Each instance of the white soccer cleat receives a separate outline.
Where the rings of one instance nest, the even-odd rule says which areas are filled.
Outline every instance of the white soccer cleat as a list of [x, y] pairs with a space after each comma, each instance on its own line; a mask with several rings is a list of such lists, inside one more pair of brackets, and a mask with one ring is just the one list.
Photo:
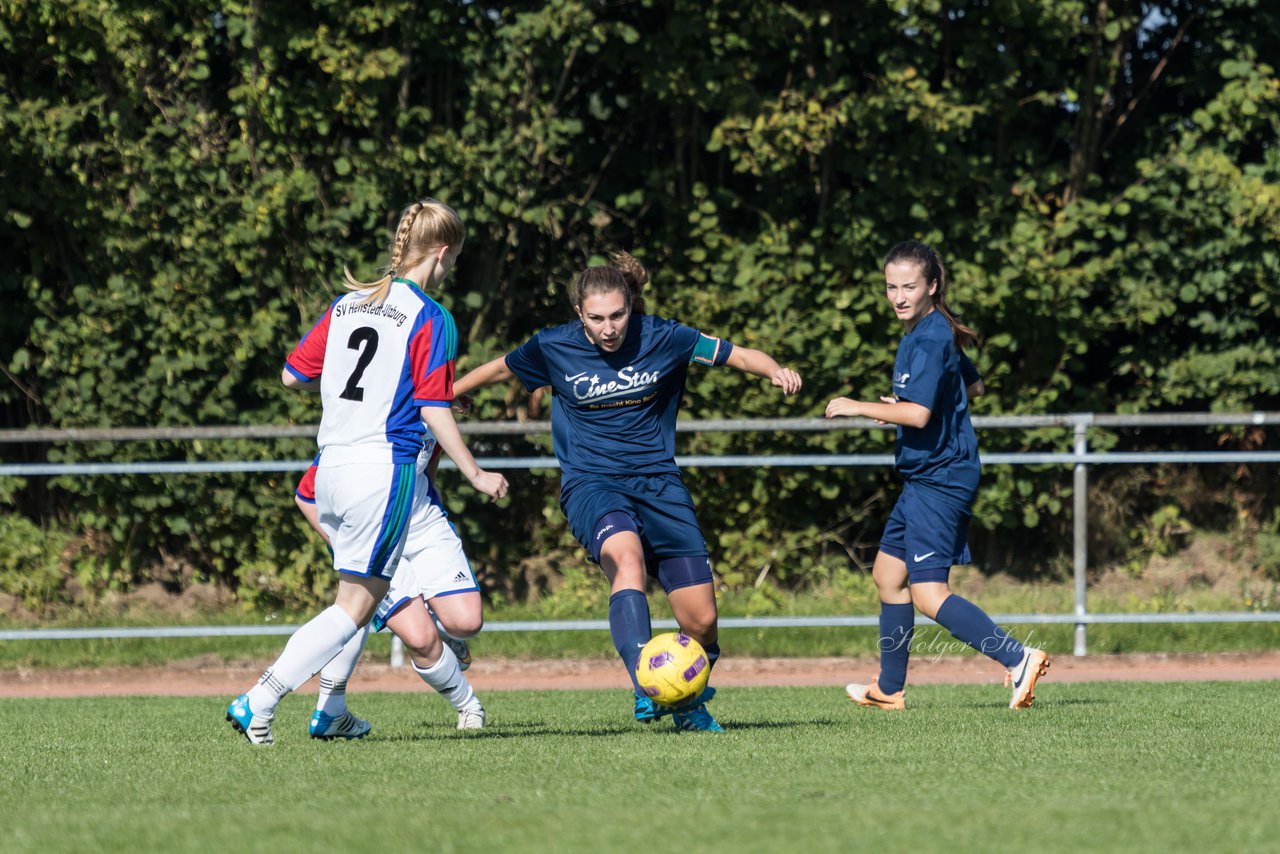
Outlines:
[[1022, 661], [1006, 675], [1005, 685], [1012, 688], [1012, 695], [1009, 706], [1010, 709], [1031, 708], [1034, 700], [1034, 690], [1036, 683], [1041, 676], [1045, 675], [1051, 663], [1049, 657], [1044, 651], [1026, 646]]
[[273, 745], [274, 741], [271, 726], [273, 719], [272, 715], [263, 716], [252, 712], [246, 694], [242, 694], [230, 703], [226, 712], [226, 720], [252, 744], [257, 745]]
[[486, 719], [486, 713], [482, 707], [466, 708], [459, 711], [457, 729], [460, 730], [479, 730], [483, 729]]

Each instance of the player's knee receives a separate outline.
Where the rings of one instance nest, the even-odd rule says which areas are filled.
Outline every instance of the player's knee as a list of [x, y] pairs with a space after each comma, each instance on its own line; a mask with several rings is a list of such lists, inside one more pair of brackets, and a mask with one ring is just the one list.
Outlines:
[[433, 641], [425, 641], [417, 645], [410, 645], [407, 641], [405, 645], [412, 658], [422, 666], [429, 666], [433, 663], [438, 661], [443, 651], [443, 644], [437, 635]]
[[643, 589], [646, 578], [646, 567], [642, 558], [629, 555], [614, 562], [612, 576], [616, 585], [620, 583], [625, 587], [637, 589]]
[[416, 658], [430, 658], [434, 652], [437, 656], [441, 641], [433, 625], [430, 629], [423, 627], [398, 633], [407, 650]]
[[939, 609], [943, 603], [952, 593], [945, 584], [918, 584], [912, 586], [911, 591], [912, 602], [921, 614], [931, 619], [935, 618]]
[[481, 614], [473, 615], [453, 616], [446, 622], [442, 617], [442, 624], [451, 637], [461, 639], [467, 639], [479, 633], [483, 627], [483, 618]]
[[710, 643], [716, 641], [718, 636], [717, 614], [713, 609], [683, 615], [679, 621], [683, 632], [703, 644]]

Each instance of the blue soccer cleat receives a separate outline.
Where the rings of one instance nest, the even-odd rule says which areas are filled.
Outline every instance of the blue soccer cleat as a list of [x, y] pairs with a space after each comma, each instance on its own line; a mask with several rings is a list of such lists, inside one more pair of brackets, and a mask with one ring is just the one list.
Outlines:
[[720, 733], [724, 731], [707, 710], [704, 702], [684, 710], [675, 710], [673, 718], [675, 728], [679, 731], [692, 731]]
[[695, 698], [685, 701], [685, 704], [674, 707], [657, 704], [650, 697], [635, 697], [634, 715], [636, 720], [646, 724], [652, 721], [677, 712], [685, 705], [692, 707], [698, 705], [704, 704], [712, 699], [715, 695], [716, 689], [708, 686], [702, 693]]
[[362, 738], [368, 735], [372, 729], [370, 723], [353, 715], [349, 711], [345, 711], [339, 716], [330, 715], [317, 709], [313, 714], [309, 726], [309, 734], [311, 738], [323, 740], [330, 740], [339, 738], [349, 740]]
[[226, 712], [226, 720], [252, 744], [259, 745], [274, 745], [274, 740], [271, 729], [273, 716], [264, 716], [253, 713], [249, 705], [247, 694], [242, 694], [230, 703]]
[[642, 723], [647, 723], [673, 712], [672, 707], [661, 706], [648, 697], [640, 697], [635, 697], [634, 714], [635, 719]]

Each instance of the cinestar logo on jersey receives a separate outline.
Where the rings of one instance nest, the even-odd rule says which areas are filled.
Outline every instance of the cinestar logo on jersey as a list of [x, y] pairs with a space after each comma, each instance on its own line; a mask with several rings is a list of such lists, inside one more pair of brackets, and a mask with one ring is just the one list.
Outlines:
[[565, 375], [566, 382], [570, 382], [574, 398], [579, 401], [596, 400], [624, 396], [649, 389], [658, 384], [660, 372], [636, 372], [634, 366], [627, 366], [617, 372], [617, 379], [602, 383], [599, 374], [584, 372], [574, 375]]

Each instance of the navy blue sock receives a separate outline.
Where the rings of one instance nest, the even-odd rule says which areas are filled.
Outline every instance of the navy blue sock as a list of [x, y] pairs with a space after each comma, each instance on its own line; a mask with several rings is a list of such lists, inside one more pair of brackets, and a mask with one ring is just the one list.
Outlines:
[[615, 647], [626, 667], [637, 696], [646, 696], [636, 682], [636, 671], [642, 647], [651, 639], [651, 623], [648, 602], [642, 591], [631, 589], [625, 589], [612, 594], [609, 601], [609, 622], [611, 634]]
[[1023, 645], [994, 623], [984, 611], [974, 604], [952, 593], [939, 608], [935, 620], [949, 631], [958, 639], [1010, 669], [1020, 664], [1024, 651]]
[[707, 654], [709, 666], [713, 668], [720, 655], [720, 648], [718, 641], [703, 645], [704, 650]]
[[880, 671], [877, 683], [881, 692], [891, 694], [903, 690], [906, 680], [911, 641], [913, 636], [915, 607], [911, 604], [894, 604], [882, 602], [879, 620], [880, 636]]

